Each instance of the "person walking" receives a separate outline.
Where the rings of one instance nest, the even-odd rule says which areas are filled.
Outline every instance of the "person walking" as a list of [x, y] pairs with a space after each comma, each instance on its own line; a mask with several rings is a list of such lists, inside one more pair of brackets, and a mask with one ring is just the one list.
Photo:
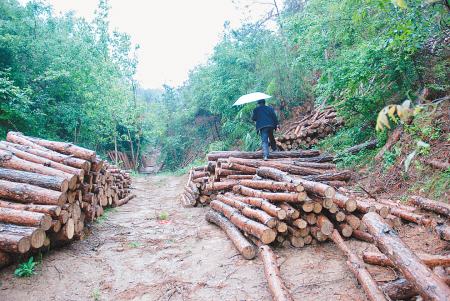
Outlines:
[[265, 99], [259, 99], [258, 102], [258, 106], [253, 111], [253, 115], [252, 120], [256, 122], [256, 128], [257, 132], [259, 131], [261, 135], [263, 156], [263, 160], [267, 160], [269, 156], [269, 144], [273, 151], [277, 151], [277, 147], [273, 132], [275, 129], [277, 134], [279, 131], [279, 122], [275, 112], [273, 108], [265, 105]]

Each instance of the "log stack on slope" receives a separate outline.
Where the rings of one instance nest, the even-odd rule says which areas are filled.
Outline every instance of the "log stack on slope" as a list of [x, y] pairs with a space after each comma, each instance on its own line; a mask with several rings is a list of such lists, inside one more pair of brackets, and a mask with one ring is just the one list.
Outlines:
[[336, 118], [337, 114], [333, 106], [324, 108], [321, 113], [319, 108], [315, 110], [309, 115], [292, 119], [281, 127], [282, 132], [283, 133], [276, 138], [278, 148], [283, 151], [302, 149], [309, 149], [312, 145], [317, 144], [318, 140], [327, 136], [335, 132], [344, 125], [344, 120]]
[[[341, 237], [347, 238], [351, 237], [371, 243], [377, 242], [379, 238], [368, 232], [369, 225], [362, 222], [363, 215], [370, 213], [377, 214], [382, 222], [392, 227], [398, 227], [404, 222], [412, 222], [427, 226], [433, 224], [435, 231], [445, 239], [450, 239], [450, 226], [443, 222], [433, 223], [429, 216], [420, 212], [412, 205], [399, 204], [387, 199], [375, 199], [371, 197], [359, 197], [342, 187], [351, 175], [349, 171], [337, 170], [332, 161], [334, 157], [320, 154], [318, 150], [279, 152], [271, 153], [270, 160], [262, 160], [262, 152], [214, 152], [208, 155], [208, 164], [191, 169], [182, 198], [184, 206], [205, 205], [209, 204], [213, 212], [208, 215], [208, 220], [217, 224], [226, 231], [231, 239], [243, 256], [249, 259], [255, 255], [250, 241], [274, 247], [292, 247], [301, 248], [308, 244], [322, 242], [330, 239], [336, 242], [347, 257], [349, 267], [359, 278], [371, 300], [384, 300], [380, 297], [385, 293], [390, 296], [394, 293], [381, 292], [365, 268], [361, 265], [362, 261], [345, 245]], [[422, 208], [449, 216], [450, 210], [449, 205], [437, 204], [423, 198], [413, 197], [410, 202]], [[248, 242], [240, 235], [239, 231], [248, 238]], [[220, 216], [220, 220], [212, 217], [213, 214]], [[407, 277], [408, 281], [416, 281], [411, 277]], [[418, 287], [413, 293], [421, 293]]]
[[134, 196], [130, 195], [131, 179], [129, 173], [121, 170], [101, 159], [94, 151], [76, 146], [70, 143], [59, 142], [24, 136], [23, 134], [15, 132], [9, 132], [5, 141], [0, 141], [0, 266], [7, 263], [16, 254], [21, 254], [29, 252], [59, 241], [69, 241], [75, 239], [82, 239], [87, 232], [86, 224], [102, 215], [105, 207], [121, 205]]

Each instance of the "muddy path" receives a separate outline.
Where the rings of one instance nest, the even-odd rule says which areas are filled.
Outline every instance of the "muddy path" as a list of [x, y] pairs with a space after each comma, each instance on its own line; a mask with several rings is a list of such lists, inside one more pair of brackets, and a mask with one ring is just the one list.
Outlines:
[[[152, 176], [133, 178], [133, 192], [138, 196], [127, 204], [107, 212], [105, 217], [90, 225], [91, 232], [86, 239], [45, 253], [35, 275], [28, 278], [13, 277], [17, 264], [4, 268], [0, 272], [0, 300], [216, 300], [272, 300], [265, 276], [261, 259], [246, 260], [241, 257], [221, 229], [205, 221], [204, 216], [207, 208], [183, 208], [177, 200], [187, 176]], [[276, 250], [283, 277], [295, 300], [367, 300], [366, 295], [347, 266], [345, 258], [333, 243], [325, 243], [320, 245]], [[358, 252], [371, 250], [374, 246], [349, 240], [350, 247]]]

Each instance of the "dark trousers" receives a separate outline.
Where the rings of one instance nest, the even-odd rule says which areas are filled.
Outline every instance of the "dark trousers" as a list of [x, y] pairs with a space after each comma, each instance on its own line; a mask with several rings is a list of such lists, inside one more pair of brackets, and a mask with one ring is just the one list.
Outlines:
[[275, 139], [273, 134], [274, 128], [270, 127], [267, 127], [260, 129], [262, 144], [263, 157], [269, 157], [269, 144], [273, 151], [277, 151], [277, 147]]

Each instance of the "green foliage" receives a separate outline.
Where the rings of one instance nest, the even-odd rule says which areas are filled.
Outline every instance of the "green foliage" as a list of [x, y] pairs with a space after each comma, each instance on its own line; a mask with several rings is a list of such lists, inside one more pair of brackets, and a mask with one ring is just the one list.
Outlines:
[[168, 219], [169, 216], [166, 212], [162, 211], [160, 215], [160, 219], [164, 220]]
[[95, 288], [93, 294], [92, 293], [92, 298], [96, 301], [100, 300], [101, 299], [101, 295], [99, 289], [97, 288]]
[[131, 249], [132, 248], [136, 248], [140, 246], [140, 242], [133, 242], [131, 243], [130, 244]]
[[35, 266], [37, 263], [38, 262], [33, 262], [33, 257], [31, 257], [28, 262], [25, 262], [21, 264], [19, 264], [19, 268], [15, 270], [15, 272], [14, 276], [17, 277], [28, 277], [33, 274], [37, 274], [35, 271]]
[[384, 169], [388, 169], [390, 167], [394, 166], [397, 159], [397, 158], [396, 154], [389, 151], [386, 151], [383, 156], [384, 160], [383, 167]]

